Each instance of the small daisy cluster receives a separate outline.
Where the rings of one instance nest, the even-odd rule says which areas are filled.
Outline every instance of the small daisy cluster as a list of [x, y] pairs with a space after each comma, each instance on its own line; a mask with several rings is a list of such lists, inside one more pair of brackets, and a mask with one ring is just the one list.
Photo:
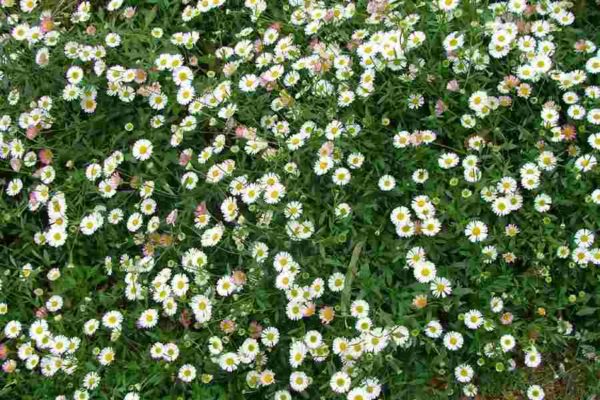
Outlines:
[[419, 195], [412, 198], [411, 207], [418, 219], [413, 220], [411, 210], [406, 207], [402, 206], [394, 208], [390, 215], [391, 222], [394, 224], [398, 237], [403, 238], [411, 237], [415, 235], [420, 234], [430, 237], [436, 236], [440, 232], [442, 223], [436, 217], [436, 210], [434, 205], [427, 195]]

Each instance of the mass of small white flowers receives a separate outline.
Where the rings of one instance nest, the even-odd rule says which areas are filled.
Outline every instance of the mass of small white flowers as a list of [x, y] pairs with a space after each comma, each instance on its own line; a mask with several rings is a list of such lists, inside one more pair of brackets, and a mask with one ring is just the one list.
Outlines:
[[596, 363], [600, 247], [596, 243], [599, 215], [600, 73], [596, 4], [556, 1], [433, 0], [428, 2], [295, 0], [90, 1], [50, 3], [37, 0], [0, 0], [0, 236], [4, 261], [0, 271], [0, 354], [5, 394], [14, 398], [84, 399], [106, 397], [129, 400], [168, 398], [342, 398], [353, 400], [441, 395], [477, 398], [479, 393], [506, 393], [500, 382], [512, 382], [509, 391], [529, 400], [542, 400], [569, 371]]

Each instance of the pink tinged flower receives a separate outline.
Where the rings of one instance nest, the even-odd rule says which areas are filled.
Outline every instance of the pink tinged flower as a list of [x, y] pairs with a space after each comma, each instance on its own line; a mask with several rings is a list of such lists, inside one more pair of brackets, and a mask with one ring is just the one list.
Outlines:
[[438, 117], [442, 115], [448, 109], [446, 104], [440, 99], [438, 99], [436, 103], [435, 110], [435, 112]]
[[422, 142], [422, 133], [419, 131], [415, 131], [415, 132], [411, 134], [409, 138], [409, 142], [414, 146], [419, 146]]
[[228, 319], [223, 319], [225, 320], [221, 321], [220, 326], [221, 329], [224, 333], [229, 334], [234, 332], [236, 328], [236, 324], [235, 321]]
[[44, 307], [39, 307], [35, 312], [36, 318], [41, 319], [43, 319], [47, 317], [48, 312], [46, 308]]
[[240, 126], [236, 127], [235, 132], [237, 138], [246, 138], [248, 131], [247, 127], [243, 125], [238, 125]]
[[261, 87], [265, 87], [268, 91], [269, 81], [270, 80], [266, 79], [265, 74], [261, 74], [261, 75], [259, 78], [259, 83]]
[[448, 82], [446, 88], [448, 91], [455, 92], [459, 90], [460, 89], [459, 84], [457, 80], [452, 80]]
[[316, 308], [315, 303], [311, 302], [309, 302], [305, 305], [307, 306], [302, 310], [303, 317], [310, 317], [313, 315], [314, 315]]
[[588, 45], [586, 41], [584, 40], [580, 40], [575, 43], [575, 49], [579, 52], [584, 52], [588, 50]]
[[206, 203], [204, 202], [203, 202], [198, 205], [197, 206], [195, 212], [196, 217], [204, 215], [207, 213]]
[[15, 369], [17, 364], [15, 360], [7, 360], [7, 361], [3, 363], [2, 368], [5, 373], [10, 373], [14, 372]]
[[22, 162], [21, 160], [16, 158], [12, 158], [10, 161], [10, 165], [12, 169], [16, 172], [19, 172], [21, 168], [22, 164]]
[[134, 79], [136, 83], [141, 84], [145, 82], [147, 78], [147, 75], [146, 71], [140, 68], [139, 67], [136, 71], [135, 75], [135, 79]]
[[252, 321], [250, 324], [249, 329], [249, 333], [251, 337], [255, 339], [259, 339], [261, 337], [261, 333], [263, 329], [263, 327], [256, 321]]
[[246, 282], [247, 281], [247, 277], [245, 273], [244, 272], [240, 270], [235, 270], [237, 271], [234, 271], [231, 277], [231, 280], [234, 285], [238, 287], [242, 287]]
[[29, 127], [26, 132], [26, 137], [31, 140], [35, 139], [36, 135], [37, 136], [41, 129], [39, 126], [32, 126], [34, 127]]
[[136, 12], [136, 9], [133, 7], [129, 7], [125, 9], [124, 14], [125, 18], [130, 19], [134, 17]]
[[178, 210], [177, 209], [173, 209], [168, 215], [166, 219], [167, 224], [172, 225], [174, 225], [177, 219], [178, 214]]
[[334, 147], [334, 146], [333, 142], [329, 141], [324, 144], [323, 143], [322, 149], [323, 155], [329, 156], [333, 153]]
[[53, 30], [54, 26], [54, 24], [53, 20], [49, 17], [45, 17], [41, 19], [41, 24], [40, 26], [41, 30], [44, 34], [49, 32]]
[[35, 207], [39, 202], [35, 191], [29, 193], [29, 203], [30, 207]]
[[0, 346], [0, 360], [5, 360], [7, 357], [9, 349], [8, 348], [4, 343], [1, 343]]
[[313, 72], [317, 73], [321, 71], [323, 66], [321, 62], [317, 62], [312, 65]]
[[367, 12], [370, 14], [379, 14], [384, 12], [388, 4], [388, 0], [370, 0], [367, 6]]
[[192, 157], [192, 151], [188, 149], [186, 149], [180, 154], [179, 161], [179, 165], [184, 166], [186, 166], [190, 161]]
[[331, 21], [333, 19], [334, 15], [333, 10], [328, 10], [325, 16], [325, 20], [327, 21]]
[[504, 80], [509, 88], [511, 88], [511, 89], [519, 85], [520, 84], [520, 80], [515, 76], [513, 75], [509, 75], [504, 78]]
[[44, 149], [40, 150], [38, 155], [40, 160], [44, 165], [48, 165], [52, 163], [53, 154], [51, 150], [49, 149]]
[[119, 172], [115, 172], [111, 177], [109, 182], [111, 186], [114, 190], [115, 189], [119, 186], [122, 181], [122, 177], [121, 179]]
[[273, 29], [277, 31], [280, 31], [282, 26], [281, 22], [276, 22], [272, 24], [271, 24], [269, 28]]

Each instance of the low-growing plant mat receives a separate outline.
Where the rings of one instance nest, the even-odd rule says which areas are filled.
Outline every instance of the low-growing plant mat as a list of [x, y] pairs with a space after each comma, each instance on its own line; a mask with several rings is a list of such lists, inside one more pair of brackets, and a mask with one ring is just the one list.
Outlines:
[[427, 399], [595, 399], [599, 393], [600, 248], [598, 244], [600, 193], [600, 11], [597, 1], [331, 0], [0, 0], [0, 399], [274, 399], [420, 400]]

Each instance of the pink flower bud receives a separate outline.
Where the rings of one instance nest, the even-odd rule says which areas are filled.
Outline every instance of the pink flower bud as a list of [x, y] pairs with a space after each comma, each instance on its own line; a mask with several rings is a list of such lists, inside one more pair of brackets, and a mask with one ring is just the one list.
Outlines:
[[35, 138], [38, 134], [40, 132], [40, 128], [37, 126], [33, 126], [35, 127], [29, 127], [26, 132], [26, 137], [31, 140], [35, 139]]
[[178, 210], [176, 209], [174, 210], [172, 210], [168, 215], [166, 219], [167, 224], [172, 225], [174, 225], [177, 219], [178, 214]]
[[446, 87], [446, 88], [448, 91], [455, 92], [459, 90], [459, 85], [458, 81], [454, 80], [453, 80], [449, 82], [448, 83]]
[[438, 99], [436, 103], [435, 110], [435, 112], [438, 117], [442, 115], [447, 109], [447, 107], [445, 103], [440, 99]]
[[207, 203], [203, 202], [196, 206], [195, 215], [198, 216], [205, 215], [207, 212], [206, 204]]
[[16, 158], [12, 158], [10, 161], [10, 165], [12, 169], [16, 172], [19, 172], [21, 168], [22, 164], [22, 162], [20, 159]]
[[46, 308], [44, 307], [39, 307], [35, 312], [36, 318], [41, 319], [43, 319], [47, 317], [48, 312]]
[[186, 166], [190, 161], [192, 157], [192, 151], [188, 149], [186, 149], [180, 154], [179, 161], [179, 165], [184, 166]]
[[39, 202], [35, 191], [33, 191], [29, 193], [29, 203], [30, 207], [35, 207], [38, 203]]
[[235, 130], [236, 136], [238, 138], [246, 138], [246, 135], [248, 131], [247, 127], [243, 125], [239, 125]]
[[136, 12], [136, 9], [133, 7], [127, 7], [124, 11], [123, 15], [124, 15], [125, 18], [130, 19], [134, 17]]
[[110, 179], [110, 185], [115, 189], [121, 184], [122, 180], [119, 173], [118, 172], [114, 172], [116, 173], [113, 173]]

